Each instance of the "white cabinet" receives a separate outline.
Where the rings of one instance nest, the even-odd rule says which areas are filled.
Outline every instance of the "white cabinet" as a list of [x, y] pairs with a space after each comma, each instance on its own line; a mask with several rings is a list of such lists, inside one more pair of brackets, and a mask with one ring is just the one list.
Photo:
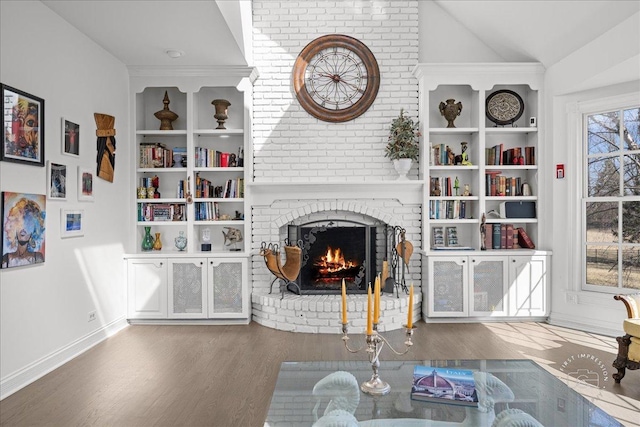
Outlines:
[[469, 257], [470, 261], [470, 284], [469, 316], [474, 317], [495, 317], [506, 316], [508, 313], [508, 293], [509, 275], [507, 267], [509, 257], [503, 256], [488, 256], [474, 255]]
[[164, 319], [168, 316], [167, 305], [167, 262], [163, 259], [130, 259], [127, 266], [128, 286], [128, 299], [127, 303], [128, 311], [128, 318], [133, 319]]
[[250, 319], [250, 294], [247, 273], [248, 259], [239, 257], [223, 257], [217, 258], [191, 257], [151, 258], [132, 258], [127, 260], [128, 276], [128, 318], [135, 320], [154, 320], [191, 319], [199, 321], [214, 320], [232, 323], [248, 323]]
[[548, 256], [543, 255], [520, 255], [516, 256], [502, 255], [473, 255], [428, 256], [427, 289], [423, 303], [425, 318], [473, 318], [481, 320], [487, 320], [495, 318], [536, 318], [548, 316], [547, 287]]
[[168, 294], [168, 317], [177, 319], [184, 318], [207, 318], [207, 279], [206, 258], [176, 258], [174, 259], [168, 259], [168, 275], [169, 279]]
[[534, 317], [547, 316], [549, 311], [547, 281], [549, 275], [548, 268], [548, 260], [546, 256], [511, 256], [509, 259], [509, 276], [510, 280], [509, 295], [509, 316], [520, 317]]
[[247, 271], [247, 264], [248, 262], [246, 258], [230, 258], [226, 259], [208, 259], [208, 316], [211, 318], [239, 318], [246, 319], [250, 318], [250, 296], [244, 272]]

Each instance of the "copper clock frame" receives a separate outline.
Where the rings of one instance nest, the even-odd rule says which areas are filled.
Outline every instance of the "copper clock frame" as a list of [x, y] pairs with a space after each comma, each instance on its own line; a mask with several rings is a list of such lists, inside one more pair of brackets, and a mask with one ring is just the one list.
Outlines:
[[[320, 120], [328, 122], [344, 122], [352, 120], [366, 112], [373, 103], [377, 95], [380, 83], [380, 71], [375, 57], [368, 47], [358, 40], [349, 36], [337, 34], [333, 34], [320, 37], [310, 42], [299, 54], [293, 67], [293, 84], [296, 96], [302, 107], [310, 114]], [[356, 102], [346, 108], [338, 109], [330, 109], [318, 104], [307, 89], [305, 81], [306, 72], [311, 60], [319, 53], [330, 48], [342, 48], [353, 52], [361, 62], [366, 70], [366, 86], [362, 95]]]

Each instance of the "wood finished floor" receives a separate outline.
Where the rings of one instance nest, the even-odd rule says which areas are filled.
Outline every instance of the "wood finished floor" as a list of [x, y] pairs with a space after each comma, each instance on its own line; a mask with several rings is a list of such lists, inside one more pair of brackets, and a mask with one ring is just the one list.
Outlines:
[[[339, 335], [315, 335], [277, 331], [253, 323], [245, 326], [131, 326], [42, 378], [0, 402], [0, 426], [183, 426], [256, 427], [263, 426], [281, 361], [366, 360], [366, 354], [349, 354], [344, 348]], [[611, 365], [617, 349], [616, 339], [538, 323], [428, 324], [419, 321], [410, 355], [400, 357], [383, 350], [382, 360], [477, 359], [533, 359], [554, 372], [571, 356], [588, 353], [602, 360], [608, 369], [609, 383], [591, 398], [628, 426], [640, 425], [640, 371], [629, 371], [620, 385], [613, 385]], [[393, 343], [401, 343], [405, 337], [401, 330], [384, 334]]]

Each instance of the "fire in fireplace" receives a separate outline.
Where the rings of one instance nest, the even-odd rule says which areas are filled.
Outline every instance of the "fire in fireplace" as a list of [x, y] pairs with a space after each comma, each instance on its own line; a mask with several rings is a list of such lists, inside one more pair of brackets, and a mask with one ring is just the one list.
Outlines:
[[341, 292], [341, 283], [344, 278], [350, 293], [367, 293], [367, 284], [373, 280], [378, 262], [378, 253], [377, 246], [385, 247], [384, 239], [385, 235], [384, 226], [374, 226], [343, 220], [334, 220], [309, 223], [297, 226], [289, 226], [289, 240], [301, 242], [302, 252], [302, 264], [299, 278], [300, 292], [304, 294], [333, 294]]

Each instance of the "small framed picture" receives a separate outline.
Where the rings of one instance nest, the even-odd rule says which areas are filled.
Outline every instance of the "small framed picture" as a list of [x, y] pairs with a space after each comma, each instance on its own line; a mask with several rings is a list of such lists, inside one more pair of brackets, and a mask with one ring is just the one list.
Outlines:
[[441, 247], [445, 246], [444, 231], [443, 227], [433, 227], [432, 230], [432, 239], [433, 247]]
[[457, 231], [457, 227], [446, 227], [446, 246], [451, 247], [459, 246]]
[[66, 200], [67, 196], [67, 166], [49, 161], [47, 163], [47, 198], [51, 200]]
[[94, 172], [90, 169], [79, 166], [78, 169], [78, 201], [94, 201], [93, 185], [94, 181]]
[[4, 136], [0, 148], [0, 160], [39, 166], [45, 166], [44, 143], [44, 131], [45, 127], [44, 114], [44, 100], [40, 98], [22, 91], [0, 83], [0, 93], [3, 115], [2, 132]]
[[84, 235], [84, 211], [75, 209], [66, 209], [62, 208], [61, 211], [61, 238], [79, 237]]
[[79, 149], [80, 133], [79, 124], [74, 123], [62, 117], [62, 134], [61, 138], [62, 142], [62, 153], [68, 155], [72, 156], [79, 157]]

